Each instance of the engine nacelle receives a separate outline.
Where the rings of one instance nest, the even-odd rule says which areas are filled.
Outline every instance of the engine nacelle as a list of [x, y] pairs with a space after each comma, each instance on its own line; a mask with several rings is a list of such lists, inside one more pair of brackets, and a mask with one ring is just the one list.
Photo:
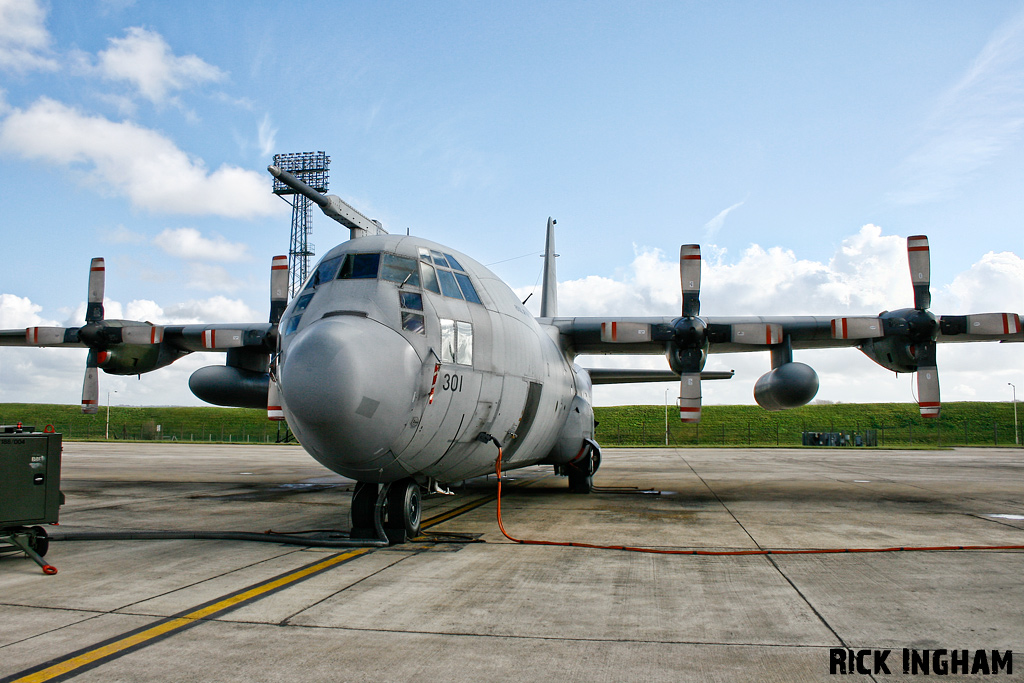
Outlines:
[[266, 408], [269, 388], [269, 373], [253, 371], [231, 366], [207, 366], [195, 371], [189, 379], [189, 389], [200, 399], [211, 404], [231, 407]]
[[177, 355], [163, 351], [162, 345], [137, 345], [120, 344], [106, 350], [93, 350], [89, 352], [93, 358], [97, 367], [102, 368], [106, 373], [114, 375], [135, 375], [145, 373], [166, 366], [175, 360]]
[[759, 378], [754, 387], [754, 396], [757, 403], [766, 410], [773, 411], [788, 409], [805, 405], [813, 399], [819, 387], [818, 377], [810, 366], [797, 362], [789, 362], [781, 365]]

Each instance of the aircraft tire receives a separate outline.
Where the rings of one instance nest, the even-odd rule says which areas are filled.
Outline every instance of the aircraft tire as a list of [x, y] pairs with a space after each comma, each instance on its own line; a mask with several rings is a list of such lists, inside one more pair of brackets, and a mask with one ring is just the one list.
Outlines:
[[403, 529], [408, 539], [420, 535], [420, 530], [422, 511], [422, 499], [418, 484], [413, 479], [406, 479], [392, 483], [387, 498], [387, 510], [388, 520], [386, 527], [398, 530]]
[[353, 492], [351, 506], [351, 523], [353, 529], [372, 530], [375, 526], [374, 520], [375, 510], [379, 487], [376, 483], [357, 482]]
[[572, 493], [588, 494], [591, 493], [593, 486], [593, 478], [591, 474], [586, 474], [576, 471], [570, 471], [568, 474], [569, 488]]

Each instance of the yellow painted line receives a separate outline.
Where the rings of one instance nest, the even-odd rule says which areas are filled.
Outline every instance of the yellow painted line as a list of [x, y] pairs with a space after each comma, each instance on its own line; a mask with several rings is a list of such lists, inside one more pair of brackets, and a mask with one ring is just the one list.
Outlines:
[[421, 529], [426, 529], [441, 523], [472, 510], [485, 504], [496, 500], [497, 495], [490, 495], [463, 505], [454, 509], [431, 518], [421, 524]]
[[373, 548], [360, 548], [336, 555], [320, 562], [281, 576], [177, 617], [171, 618], [154, 626], [68, 658], [20, 678], [8, 679], [11, 683], [39, 683], [70, 674], [76, 670], [122, 653], [126, 650], [143, 645], [152, 640], [192, 625], [203, 619], [261, 597], [268, 593], [366, 553]]

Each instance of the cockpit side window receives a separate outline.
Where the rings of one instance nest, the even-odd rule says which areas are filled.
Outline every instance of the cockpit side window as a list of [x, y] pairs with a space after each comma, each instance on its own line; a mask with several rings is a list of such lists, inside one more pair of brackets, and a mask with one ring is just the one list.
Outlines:
[[345, 255], [343, 264], [338, 275], [338, 279], [374, 279], [378, 277], [379, 264], [381, 255], [378, 253], [368, 253], [354, 254], [350, 253]]
[[307, 282], [305, 289], [311, 289], [315, 288], [321, 284], [333, 280], [339, 264], [342, 259], [341, 255], [320, 262], [316, 267], [312, 275]]
[[303, 294], [297, 299], [289, 317], [284, 325], [283, 336], [287, 336], [296, 331], [302, 317], [302, 313], [306, 310], [316, 291], [312, 291]]
[[472, 366], [473, 362], [473, 331], [472, 324], [468, 322], [440, 319], [441, 363], [453, 363]]

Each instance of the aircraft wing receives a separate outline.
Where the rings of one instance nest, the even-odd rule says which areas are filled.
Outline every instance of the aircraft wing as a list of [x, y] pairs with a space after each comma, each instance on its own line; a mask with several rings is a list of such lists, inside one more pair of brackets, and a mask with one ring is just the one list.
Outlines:
[[708, 354], [770, 350], [772, 370], [757, 381], [754, 391], [756, 401], [770, 411], [807, 404], [817, 392], [818, 378], [811, 367], [793, 361], [793, 349], [856, 347], [881, 366], [896, 372], [917, 372], [919, 405], [923, 417], [936, 417], [939, 413], [939, 387], [936, 353], [937, 343], [977, 341], [1024, 342], [1019, 314], [1006, 312], [938, 317], [930, 312], [930, 254], [927, 236], [919, 235], [907, 239], [908, 262], [914, 294], [914, 308], [886, 311], [875, 316], [768, 316], [720, 317], [700, 315], [701, 256], [699, 244], [683, 245], [680, 250], [680, 276], [682, 308], [680, 317], [566, 318], [541, 318], [540, 322], [557, 328], [563, 349], [570, 354], [667, 354], [670, 369], [680, 376], [680, 418], [686, 422], [700, 421], [702, 371]]
[[[774, 316], [702, 317], [709, 353], [733, 353], [769, 350], [788, 339], [792, 349], [808, 349], [858, 347], [871, 340], [902, 332], [909, 335], [911, 329], [887, 314], [873, 317]], [[556, 327], [568, 348], [578, 355], [636, 355], [665, 353], [667, 344], [677, 339], [677, 326], [682, 318], [656, 317], [630, 317], [616, 318], [577, 317], [542, 319], [538, 321]], [[935, 341], [941, 343], [985, 341], [1024, 342], [1018, 314], [991, 313], [969, 316], [944, 315], [938, 318], [938, 329]]]

